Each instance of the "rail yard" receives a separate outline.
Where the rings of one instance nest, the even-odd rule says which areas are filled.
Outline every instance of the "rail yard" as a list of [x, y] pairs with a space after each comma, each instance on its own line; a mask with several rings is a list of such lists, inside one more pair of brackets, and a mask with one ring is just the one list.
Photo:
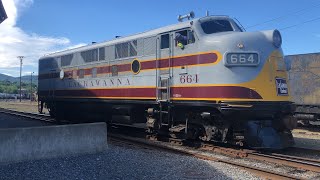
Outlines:
[[[170, 170], [174, 172], [176, 168], [190, 169], [167, 178], [176, 178], [180, 179], [191, 178], [202, 178], [206, 179], [219, 178], [238, 178], [243, 175], [248, 179], [270, 178], [273, 179], [315, 179], [320, 177], [320, 140], [317, 145], [308, 148], [296, 146], [285, 150], [274, 152], [264, 151], [258, 151], [234, 147], [194, 142], [182, 142], [169, 138], [155, 139], [149, 136], [146, 140], [146, 134], [139, 128], [134, 128], [127, 126], [115, 125], [109, 127], [108, 140], [108, 149], [102, 153], [87, 155], [81, 155], [50, 159], [43, 159], [32, 161], [25, 161], [14, 163], [15, 167], [10, 163], [1, 165], [0, 170], [5, 176], [13, 178], [19, 178], [9, 173], [16, 169], [22, 169], [21, 176], [26, 172], [34, 174], [28, 177], [35, 179], [40, 172], [53, 167], [58, 163], [61, 168], [56, 169], [51, 173], [47, 174], [47, 177], [73, 177], [69, 174], [76, 173], [83, 178], [97, 176], [97, 170], [91, 169], [84, 170], [86, 166], [82, 163], [88, 163], [96, 167], [105, 166], [105, 171], [99, 172], [99, 177], [105, 177], [132, 178], [144, 176], [156, 178], [161, 176], [160, 172], [151, 174], [143, 168], [137, 172], [136, 176], [131, 175], [127, 168], [134, 165], [140, 168], [141, 164], [147, 163], [132, 157], [139, 156], [148, 157], [152, 154], [157, 154], [157, 157], [152, 157], [152, 164], [164, 161], [169, 158], [184, 159], [183, 161], [198, 164], [202, 168], [190, 167], [176, 167]], [[38, 122], [37, 126], [52, 125], [56, 123], [47, 115], [41, 115], [34, 113], [23, 112], [20, 107], [19, 111], [0, 109], [1, 115], [1, 122], [17, 119], [16, 124], [23, 124], [25, 121]], [[121, 172], [121, 175], [107, 172], [111, 169], [110, 159], [114, 164], [113, 156], [121, 157], [126, 155], [130, 152], [132, 156], [123, 159], [122, 161], [129, 161], [127, 166], [122, 165], [117, 163], [117, 172]], [[170, 167], [179, 162], [170, 160]], [[40, 167], [45, 164], [47, 165], [38, 172]], [[76, 164], [79, 169], [70, 167]], [[63, 171], [64, 167], [68, 168], [68, 171]], [[123, 176], [123, 174], [130, 174], [130, 176]], [[229, 173], [234, 170], [238, 173]], [[113, 151], [119, 152], [115, 155]], [[209, 171], [210, 167], [214, 169]], [[8, 168], [12, 169], [8, 171]]]
[[[229, 15], [210, 14], [208, 9], [204, 16], [196, 17], [194, 11], [177, 16], [177, 22], [156, 23], [151, 26], [142, 21], [126, 20], [126, 28], [120, 27], [122, 16], [111, 10], [102, 9], [113, 13], [114, 17], [108, 19], [95, 28], [88, 22], [95, 22], [95, 27], [99, 19], [95, 15], [103, 11], [86, 9], [92, 17], [69, 35], [75, 35], [85, 27], [88, 32], [77, 38], [97, 37], [92, 30], [105, 29], [107, 35], [117, 28], [117, 33], [140, 26], [136, 33], [129, 32], [127, 36], [114, 35], [108, 40], [70, 45], [70, 40], [64, 37], [50, 38], [33, 33], [29, 35], [18, 27], [22, 21], [17, 21], [17, 9], [28, 8], [34, 1], [12, 0], [0, 0], [0, 70], [6, 71], [0, 74], [0, 179], [253, 179], [320, 179], [320, 53], [299, 53], [298, 48], [303, 49], [299, 44], [286, 39], [292, 28], [320, 20], [316, 18], [285, 27], [271, 26], [265, 29], [255, 28], [296, 14], [308, 14], [307, 10], [320, 7], [319, 4], [251, 26], [241, 24], [238, 19]], [[20, 79], [9, 74], [16, 73], [17, 65], [8, 61], [14, 52], [20, 52], [16, 48], [28, 52], [28, 56], [14, 55], [19, 61]], [[67, 29], [76, 24], [81, 15], [75, 15], [75, 19], [58, 27]], [[312, 48], [313, 39], [309, 39], [308, 48]], [[305, 41], [297, 36], [291, 36], [297, 41]], [[248, 22], [256, 18], [252, 16], [243, 21]], [[28, 71], [29, 76], [22, 75], [22, 70]], [[48, 29], [54, 28], [58, 23], [52, 23]], [[318, 38], [319, 33], [307, 31]], [[106, 7], [115, 2], [101, 3]], [[48, 13], [56, 6], [51, 3]], [[21, 48], [26, 41], [28, 48]], [[287, 51], [297, 53], [288, 55]], [[277, 11], [277, 5], [272, 10]], [[48, 24], [44, 23], [44, 30]]]

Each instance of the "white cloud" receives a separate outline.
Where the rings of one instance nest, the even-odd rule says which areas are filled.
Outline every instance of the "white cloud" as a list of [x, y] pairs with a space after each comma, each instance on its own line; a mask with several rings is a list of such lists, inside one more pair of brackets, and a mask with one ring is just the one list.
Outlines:
[[33, 0], [2, 0], [5, 9], [8, 17], [0, 26], [0, 69], [9, 68], [16, 68], [20, 66], [19, 59], [18, 61], [17, 56], [24, 56], [26, 57], [23, 62], [23, 65], [28, 65], [37, 68], [37, 63], [39, 58], [45, 54], [72, 47], [77, 47], [85, 44], [73, 45], [68, 38], [64, 37], [47, 37], [34, 33], [30, 34], [25, 32], [20, 28], [16, 26], [17, 18], [19, 18], [19, 13], [24, 10], [28, 8], [33, 4]]

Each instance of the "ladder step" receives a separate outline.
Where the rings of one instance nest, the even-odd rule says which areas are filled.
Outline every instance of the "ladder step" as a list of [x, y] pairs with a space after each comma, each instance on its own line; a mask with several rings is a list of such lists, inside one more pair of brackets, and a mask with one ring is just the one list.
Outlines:
[[158, 100], [158, 102], [168, 102], [170, 100], [167, 99], [165, 100]]
[[168, 88], [166, 87], [157, 87], [157, 89], [166, 90]]

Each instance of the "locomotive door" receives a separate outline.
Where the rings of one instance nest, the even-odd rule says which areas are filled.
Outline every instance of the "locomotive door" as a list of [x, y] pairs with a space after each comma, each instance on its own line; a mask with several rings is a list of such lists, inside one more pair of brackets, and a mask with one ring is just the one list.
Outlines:
[[50, 78], [48, 88], [49, 86], [48, 97], [50, 100], [54, 100], [55, 92], [55, 82], [56, 74], [56, 70], [51, 70], [50, 73]]
[[172, 57], [173, 37], [172, 33], [164, 33], [166, 34], [162, 34], [157, 37], [157, 52], [156, 57], [157, 61], [156, 62], [156, 73], [157, 83], [156, 81], [157, 90], [156, 94], [158, 103], [159, 102], [170, 102], [170, 89], [172, 77], [172, 68], [171, 70]]

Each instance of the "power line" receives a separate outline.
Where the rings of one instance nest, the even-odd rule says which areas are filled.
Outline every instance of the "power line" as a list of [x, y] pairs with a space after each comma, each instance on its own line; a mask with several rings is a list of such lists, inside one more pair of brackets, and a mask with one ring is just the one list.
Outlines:
[[293, 25], [289, 26], [279, 29], [280, 30], [284, 30], [298, 26], [304, 24], [319, 20], [320, 20], [320, 17], [306, 21]]
[[287, 17], [291, 15], [305, 11], [310, 9], [315, 8], [320, 6], [320, 4], [315, 4], [317, 5], [314, 5], [310, 7], [302, 9], [299, 10], [291, 13], [285, 14], [285, 15], [274, 18], [260, 23], [258, 23], [254, 25], [246, 27], [246, 29], [252, 28], [253, 27], [260, 26], [260, 25], [275, 21], [286, 18]]

